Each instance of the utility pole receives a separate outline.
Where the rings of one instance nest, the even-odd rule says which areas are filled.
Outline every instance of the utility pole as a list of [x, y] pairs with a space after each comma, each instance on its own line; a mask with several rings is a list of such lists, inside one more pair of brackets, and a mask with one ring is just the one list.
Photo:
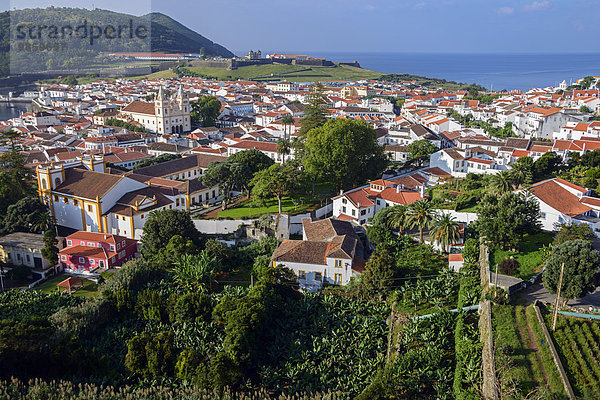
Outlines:
[[558, 312], [559, 303], [562, 284], [564, 269], [564, 261], [561, 266], [561, 270], [557, 292], [557, 295], [555, 307], [553, 319], [552, 330], [555, 331], [556, 324]]

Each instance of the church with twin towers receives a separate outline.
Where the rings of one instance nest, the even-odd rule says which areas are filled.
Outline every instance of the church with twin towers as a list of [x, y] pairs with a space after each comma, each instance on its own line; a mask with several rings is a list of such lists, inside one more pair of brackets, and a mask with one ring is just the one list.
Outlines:
[[129, 104], [120, 111], [121, 118], [130, 122], [136, 122], [142, 125], [150, 131], [160, 134], [176, 134], [191, 131], [190, 106], [190, 101], [180, 85], [175, 95], [170, 96], [166, 96], [161, 85], [153, 102], [134, 101]]

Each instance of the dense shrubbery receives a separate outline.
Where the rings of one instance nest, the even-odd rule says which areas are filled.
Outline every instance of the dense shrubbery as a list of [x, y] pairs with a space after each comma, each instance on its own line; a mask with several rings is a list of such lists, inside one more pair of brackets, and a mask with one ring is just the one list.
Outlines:
[[[459, 311], [454, 332], [456, 364], [454, 375], [453, 392], [456, 399], [477, 399], [481, 398], [479, 391], [481, 384], [481, 365], [482, 347], [479, 336], [476, 314], [465, 311]], [[457, 308], [463, 308], [477, 303], [481, 295], [480, 278], [480, 271], [478, 263], [479, 251], [477, 240], [468, 239], [465, 244], [463, 252], [464, 265], [461, 269], [461, 277]]]

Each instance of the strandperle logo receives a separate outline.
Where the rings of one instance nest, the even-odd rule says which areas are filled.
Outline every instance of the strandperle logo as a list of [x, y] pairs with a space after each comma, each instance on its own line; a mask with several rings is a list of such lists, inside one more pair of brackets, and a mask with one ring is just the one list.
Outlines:
[[61, 40], [73, 38], [85, 39], [91, 45], [102, 39], [112, 40], [135, 39], [147, 39], [150, 31], [146, 25], [134, 23], [133, 19], [130, 19], [128, 24], [114, 25], [109, 24], [102, 26], [91, 23], [85, 19], [81, 24], [74, 26], [70, 24], [60, 25], [50, 25], [20, 24], [15, 27], [15, 31], [14, 40], [23, 42], [53, 40]]

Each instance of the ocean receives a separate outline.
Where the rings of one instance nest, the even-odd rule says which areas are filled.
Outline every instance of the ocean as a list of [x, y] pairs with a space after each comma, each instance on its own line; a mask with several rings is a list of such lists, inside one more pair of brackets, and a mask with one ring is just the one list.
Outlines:
[[23, 112], [28, 112], [30, 105], [29, 103], [10, 103], [0, 102], [0, 121], [4, 121], [12, 118], [17, 117]]
[[406, 73], [467, 83], [477, 83], [489, 89], [525, 90], [557, 85], [565, 79], [568, 83], [589, 75], [600, 76], [600, 54], [471, 54], [438, 54], [380, 53], [302, 52], [314, 57], [323, 57], [338, 62], [348, 62], [357, 60], [363, 68], [388, 73]]

